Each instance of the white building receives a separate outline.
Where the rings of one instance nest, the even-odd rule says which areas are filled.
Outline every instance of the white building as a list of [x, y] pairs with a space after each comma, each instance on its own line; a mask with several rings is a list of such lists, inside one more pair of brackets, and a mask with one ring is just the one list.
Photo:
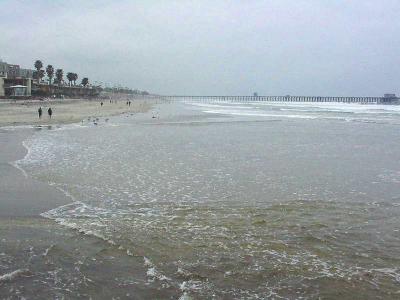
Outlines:
[[12, 97], [31, 96], [33, 74], [33, 70], [27, 69], [22, 69], [19, 65], [15, 65], [9, 64], [0, 60], [0, 97], [6, 97], [10, 96]]

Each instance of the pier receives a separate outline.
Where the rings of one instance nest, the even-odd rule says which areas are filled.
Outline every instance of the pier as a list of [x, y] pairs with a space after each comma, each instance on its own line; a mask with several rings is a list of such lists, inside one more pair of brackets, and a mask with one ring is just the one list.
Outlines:
[[289, 96], [291, 95], [283, 96], [198, 96], [176, 95], [170, 95], [166, 96], [158, 95], [153, 95], [153, 97], [162, 100], [170, 101], [193, 102], [244, 102], [255, 102], [259, 101], [270, 102], [326, 102], [349, 103], [372, 104], [400, 104], [400, 98], [393, 94], [386, 94], [382, 97], [348, 97], [344, 96], [340, 97], [322, 96]]

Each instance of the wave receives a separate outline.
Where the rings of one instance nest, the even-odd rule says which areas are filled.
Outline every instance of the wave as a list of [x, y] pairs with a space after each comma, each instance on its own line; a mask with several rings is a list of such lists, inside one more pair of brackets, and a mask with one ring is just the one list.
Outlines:
[[214, 104], [206, 103], [187, 103], [193, 106], [203, 107], [218, 108], [231, 108], [233, 107], [239, 109], [253, 109], [253, 107], [249, 106], [240, 106], [239, 104], [225, 105]]
[[268, 117], [289, 118], [313, 119], [317, 119], [318, 117], [317, 116], [303, 115], [295, 115], [271, 114], [260, 112], [262, 111], [256, 112], [251, 112], [232, 110], [208, 110], [204, 111], [204, 112], [212, 114], [224, 114], [228, 115], [245, 116], [251, 116]]
[[289, 102], [263, 102], [265, 103], [257, 102], [251, 102], [250, 105], [257, 106], [268, 106], [281, 107], [281, 109], [294, 110], [301, 109], [307, 111], [307, 110], [318, 109], [324, 111], [331, 112], [343, 112], [366, 113], [400, 113], [400, 106], [398, 105], [369, 104], [365, 104], [333, 103], [321, 103], [301, 102], [297, 103]]
[[[120, 250], [126, 250], [126, 255], [131, 256], [135, 256], [132, 250], [121, 244], [118, 244], [116, 241], [109, 237], [100, 230], [97, 230], [92, 227], [98, 227], [103, 228], [108, 226], [102, 223], [102, 220], [107, 218], [111, 215], [118, 213], [117, 211], [112, 211], [102, 208], [92, 206], [76, 200], [75, 202], [57, 207], [57, 208], [50, 210], [41, 214], [42, 217], [50, 219], [54, 221], [60, 225], [70, 229], [78, 231], [79, 233], [94, 237], [104, 241], [111, 245], [116, 247]], [[162, 273], [148, 257], [142, 256], [144, 265], [147, 269], [146, 275], [149, 281], [149, 282], [160, 281], [166, 282], [169, 284], [174, 285], [173, 280]], [[81, 225], [78, 219], [90, 220], [88, 224], [85, 222]], [[48, 248], [43, 255], [47, 255]]]
[[0, 276], [0, 283], [7, 282], [9, 282], [19, 277], [24, 276], [29, 276], [31, 273], [29, 269], [18, 269], [14, 271]]
[[189, 104], [200, 109], [203, 113], [235, 116], [242, 117], [262, 117], [276, 119], [306, 119], [311, 120], [316, 119], [325, 120], [337, 120], [341, 121], [397, 125], [400, 120], [396, 119], [400, 116], [400, 105], [392, 105], [341, 103], [313, 103], [305, 102], [299, 103], [277, 102], [250, 102], [246, 104], [240, 103], [225, 105], [210, 103], [191, 103]]
[[26, 140], [22, 141], [22, 145], [26, 150], [27, 151], [26, 155], [22, 158], [18, 160], [9, 163], [17, 169], [21, 171], [21, 172], [24, 176], [26, 179], [28, 176], [28, 175], [24, 168], [21, 167], [21, 163], [29, 156], [31, 155], [31, 148], [27, 143]]

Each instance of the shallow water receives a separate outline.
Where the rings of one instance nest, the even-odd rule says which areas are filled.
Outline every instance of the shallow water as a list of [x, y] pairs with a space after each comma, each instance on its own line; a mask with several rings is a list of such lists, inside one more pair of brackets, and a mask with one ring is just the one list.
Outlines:
[[[117, 297], [158, 298], [221, 298], [225, 299], [294, 298], [396, 298], [400, 292], [399, 226], [400, 208], [400, 111], [397, 106], [329, 104], [243, 103], [188, 103], [160, 105], [153, 114], [157, 118], [123, 116], [100, 122], [98, 127], [87, 121], [79, 126], [66, 126], [52, 130], [41, 130], [23, 143], [29, 150], [27, 156], [16, 164], [31, 176], [50, 184], [71, 197], [72, 203], [43, 213], [47, 224], [58, 223], [51, 230], [56, 235], [68, 235], [72, 245], [85, 245], [85, 263], [78, 260], [62, 261], [65, 253], [72, 257], [73, 250], [56, 251], [60, 238], [50, 250], [59, 269], [57, 276], [38, 277], [51, 288], [44, 295], [82, 296], [84, 286], [86, 296], [101, 295], [94, 287], [101, 282], [103, 287], [125, 286], [123, 293], [115, 291]], [[114, 258], [95, 269], [92, 262], [103, 251]], [[39, 263], [30, 268], [42, 268]]]

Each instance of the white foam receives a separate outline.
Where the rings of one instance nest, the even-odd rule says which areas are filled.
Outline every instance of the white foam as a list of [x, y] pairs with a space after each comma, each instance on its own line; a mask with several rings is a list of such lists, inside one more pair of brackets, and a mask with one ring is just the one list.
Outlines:
[[192, 300], [192, 296], [191, 298], [187, 293], [188, 292], [184, 292], [179, 298], [178, 300]]
[[297, 110], [301, 109], [304, 111], [309, 111], [310, 109], [337, 112], [343, 112], [366, 113], [400, 113], [400, 106], [398, 105], [369, 104], [346, 103], [332, 102], [267, 102], [250, 102], [249, 105], [282, 107], [281, 109], [293, 110]]
[[25, 275], [27, 275], [31, 272], [27, 269], [19, 269], [9, 273], [5, 274], [0, 276], [0, 283], [3, 282], [8, 282], [13, 280], [18, 277]]
[[14, 131], [24, 129], [33, 129], [37, 127], [38, 126], [32, 125], [13, 125], [11, 126], [6, 126], [0, 127], [1, 130], [12, 131]]
[[187, 298], [182, 298], [185, 299], [191, 299], [188, 294], [188, 292], [194, 292], [202, 290], [206, 290], [209, 289], [211, 283], [209, 282], [205, 282], [197, 280], [190, 280], [186, 281], [183, 281], [179, 286], [180, 289], [183, 293], [182, 297], [183, 296], [189, 297]]
[[144, 264], [145, 266], [149, 266], [152, 267], [153, 265], [153, 264], [150, 259], [149, 259], [146, 257], [144, 257]]
[[256, 112], [252, 112], [233, 110], [207, 110], [203, 112], [214, 114], [236, 115], [239, 116], [249, 116], [268, 117], [287, 118], [291, 118], [312, 119], [316, 119], [319, 117], [307, 115], [291, 115], [275, 114], [271, 114], [260, 112], [262, 111]]
[[51, 182], [49, 182], [50, 185], [55, 186], [57, 190], [61, 191], [66, 197], [70, 198], [73, 202], [74, 203], [78, 202], [73, 195], [66, 190], [60, 187], [55, 185], [55, 183]]
[[43, 256], [47, 256], [50, 250], [53, 249], [54, 245], [49, 246], [51, 247], [46, 248], [46, 249], [42, 255]]
[[[205, 113], [235, 116], [252, 117], [284, 118], [301, 119], [331, 119], [349, 121], [355, 121], [372, 123], [381, 122], [387, 123], [388, 122], [393, 123], [394, 119], [388, 119], [391, 117], [400, 117], [400, 105], [366, 104], [350, 103], [328, 102], [267, 102], [262, 101], [258, 102], [238, 103], [226, 103], [222, 102], [212, 103], [189, 103], [192, 107], [196, 107]], [[357, 116], [369, 116], [361, 119]], [[354, 117], [349, 119], [349, 114]]]
[[31, 147], [26, 143], [28, 142], [24, 141], [23, 140], [22, 145], [26, 150], [27, 151], [26, 155], [22, 158], [13, 162], [10, 162], [11, 165], [17, 169], [21, 171], [21, 172], [24, 176], [26, 178], [28, 177], [27, 172], [20, 166], [21, 162], [25, 160], [29, 155], [30, 157], [31, 151]]
[[96, 230], [84, 227], [87, 224], [79, 224], [73, 221], [75, 216], [80, 218], [85, 217], [91, 218], [92, 217], [101, 215], [107, 212], [106, 210], [97, 207], [93, 207], [79, 201], [75, 201], [75, 202], [61, 206], [43, 213], [39, 215], [45, 218], [51, 219], [61, 225], [77, 231], [86, 235], [90, 235], [98, 238], [103, 240], [112, 245], [117, 245], [114, 241], [106, 236], [100, 232]]
[[254, 109], [253, 107], [249, 106], [241, 106], [237, 103], [232, 103], [232, 105], [224, 105], [208, 103], [189, 103], [190, 105], [195, 106], [201, 107], [216, 108], [228, 108], [228, 109], [233, 107], [237, 109]]
[[400, 273], [399, 269], [389, 268], [382, 268], [378, 269], [371, 269], [371, 271], [373, 271], [381, 273], [387, 275], [391, 277], [398, 283], [400, 283]]

